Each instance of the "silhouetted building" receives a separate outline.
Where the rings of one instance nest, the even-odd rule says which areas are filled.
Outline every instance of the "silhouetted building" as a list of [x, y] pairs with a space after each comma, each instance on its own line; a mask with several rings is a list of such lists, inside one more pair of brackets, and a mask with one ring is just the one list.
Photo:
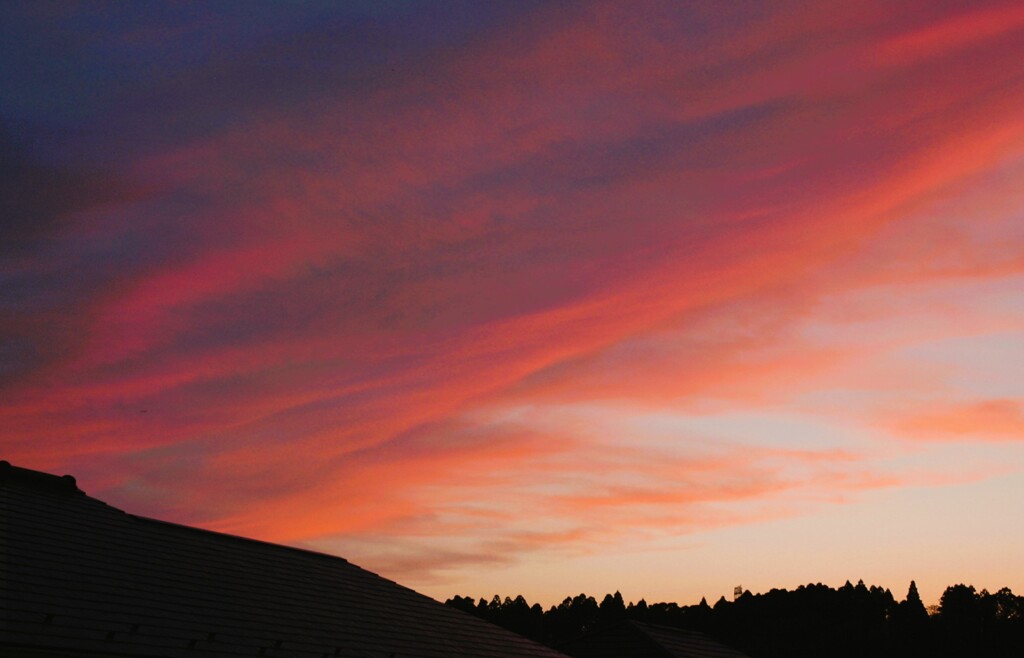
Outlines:
[[560, 648], [574, 658], [748, 658], [746, 655], [728, 647], [701, 633], [631, 621], [625, 621], [608, 627], [600, 628]]
[[161, 657], [238, 656], [334, 658], [558, 657], [562, 654], [440, 603], [333, 556], [198, 529], [131, 515], [84, 494], [69, 475], [61, 477], [0, 463], [0, 654], [38, 658]]

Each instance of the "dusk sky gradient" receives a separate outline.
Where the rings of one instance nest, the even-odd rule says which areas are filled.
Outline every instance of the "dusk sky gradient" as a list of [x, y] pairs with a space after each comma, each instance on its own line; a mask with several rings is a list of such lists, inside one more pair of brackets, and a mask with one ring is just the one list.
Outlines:
[[707, 2], [317, 2], [295, 3], [7, 2], [0, 9], [0, 454], [18, 466], [75, 475], [86, 492], [133, 513], [332, 553], [437, 598], [521, 594], [546, 606], [581, 592], [693, 603], [733, 592], [862, 579], [903, 597], [912, 578], [929, 604], [951, 583], [1024, 592], [1024, 103], [1024, 4], [1007, 2]]

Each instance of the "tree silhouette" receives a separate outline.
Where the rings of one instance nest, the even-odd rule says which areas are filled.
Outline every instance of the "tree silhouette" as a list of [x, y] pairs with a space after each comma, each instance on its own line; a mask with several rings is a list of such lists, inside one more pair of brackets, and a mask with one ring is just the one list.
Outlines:
[[917, 618], [923, 618], [927, 617], [927, 612], [919, 594], [915, 581], [911, 580], [906, 598], [901, 604], [910, 616]]
[[963, 624], [974, 624], [980, 622], [981, 613], [978, 594], [973, 586], [962, 584], [947, 587], [940, 599], [939, 612], [948, 623]]
[[599, 607], [599, 615], [598, 619], [601, 624], [607, 624], [614, 623], [626, 618], [626, 607], [620, 592], [616, 591], [614, 595], [610, 594], [606, 594], [602, 600]]
[[695, 605], [681, 606], [673, 602], [649, 603], [644, 599], [626, 605], [620, 593], [606, 594], [600, 602], [585, 594], [569, 597], [544, 612], [538, 604], [530, 605], [524, 597], [480, 599], [456, 596], [445, 603], [556, 648], [586, 633], [608, 627], [625, 619], [702, 632], [755, 658], [861, 658], [938, 658], [964, 656], [1024, 657], [1024, 599], [1005, 587], [992, 594], [962, 583], [946, 588], [935, 615], [928, 616], [914, 581], [910, 582], [905, 600], [897, 603], [889, 590], [859, 581], [856, 586], [848, 582], [836, 590], [820, 583], [801, 586], [795, 590], [773, 589], [763, 594], [744, 593], [733, 602], [721, 597], [712, 608], [704, 597]]

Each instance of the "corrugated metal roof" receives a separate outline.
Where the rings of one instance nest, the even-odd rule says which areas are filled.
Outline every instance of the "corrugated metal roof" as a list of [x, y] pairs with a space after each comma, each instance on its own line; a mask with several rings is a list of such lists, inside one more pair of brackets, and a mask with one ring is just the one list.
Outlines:
[[80, 492], [73, 479], [0, 464], [0, 647], [47, 648], [106, 655], [175, 657], [218, 656], [398, 658], [476, 657], [480, 658], [555, 657], [562, 654], [451, 608], [333, 556], [187, 527], [128, 514]]
[[701, 633], [697, 632], [630, 621], [624, 621], [617, 624], [596, 630], [562, 647], [566, 653], [577, 658], [748, 658], [746, 655], [728, 647]]
[[746, 654], [741, 653], [703, 634], [698, 632], [635, 622], [630, 622], [645, 633], [659, 645], [664, 648], [675, 658], [747, 658]]

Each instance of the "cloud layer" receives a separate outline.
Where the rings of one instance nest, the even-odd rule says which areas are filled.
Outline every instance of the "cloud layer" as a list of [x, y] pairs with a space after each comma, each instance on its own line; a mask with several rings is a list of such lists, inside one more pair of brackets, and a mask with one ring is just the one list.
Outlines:
[[[830, 513], [888, 491], [1022, 472], [1024, 390], [1006, 367], [1021, 362], [1024, 144], [1024, 14], [1015, 3], [693, 3], [437, 8], [430, 3], [388, 10], [182, 8], [151, 13], [11, 9], [3, 111], [5, 201], [12, 209], [0, 250], [0, 421], [5, 458], [30, 467], [75, 473], [90, 492], [134, 511], [268, 539], [323, 547], [442, 595], [504, 565], [614, 554], [788, 518]], [[527, 594], [553, 597], [570, 583], [540, 574]]]

